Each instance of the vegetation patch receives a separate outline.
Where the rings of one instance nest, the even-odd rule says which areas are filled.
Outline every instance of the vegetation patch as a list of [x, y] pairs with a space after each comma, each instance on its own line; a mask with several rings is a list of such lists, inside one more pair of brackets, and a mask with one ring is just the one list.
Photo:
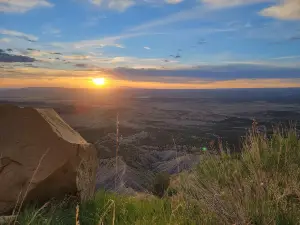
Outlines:
[[35, 225], [48, 224], [62, 225], [75, 224], [76, 217], [81, 225], [133, 224], [140, 225], [164, 225], [168, 224], [172, 225], [221, 224], [264, 224], [295, 225], [300, 224], [300, 141], [294, 128], [288, 130], [276, 129], [270, 137], [251, 132], [244, 141], [242, 154], [236, 155], [224, 154], [218, 155], [211, 155], [206, 151], [201, 162], [192, 172], [183, 172], [172, 185], [172, 178], [169, 186], [169, 177], [162, 175], [157, 176], [154, 186], [155, 194], [161, 198], [148, 194], [139, 194], [135, 196], [128, 196], [100, 191], [96, 194], [95, 199], [79, 206], [74, 201], [52, 202], [43, 208], [32, 206], [26, 207], [18, 217], [19, 224], [31, 224]]

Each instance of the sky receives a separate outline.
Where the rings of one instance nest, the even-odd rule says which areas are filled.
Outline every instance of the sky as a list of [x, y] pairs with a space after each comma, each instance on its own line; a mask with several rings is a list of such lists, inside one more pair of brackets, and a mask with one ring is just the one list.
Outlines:
[[254, 88], [300, 87], [300, 0], [0, 0], [0, 88], [17, 87], [95, 87], [92, 82], [92, 78], [103, 77], [107, 80], [105, 87], [122, 87], [176, 89]]

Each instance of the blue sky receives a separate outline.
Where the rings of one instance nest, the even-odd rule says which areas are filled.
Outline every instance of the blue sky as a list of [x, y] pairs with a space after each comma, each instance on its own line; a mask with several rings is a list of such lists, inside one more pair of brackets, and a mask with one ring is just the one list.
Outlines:
[[0, 0], [0, 50], [0, 65], [3, 69], [0, 74], [6, 85], [13, 85], [13, 78], [17, 81], [36, 80], [42, 82], [46, 79], [71, 78], [89, 79], [96, 76], [105, 76], [112, 80], [124, 80], [132, 82], [151, 82], [193, 87], [197, 84], [201, 89], [201, 84], [216, 84], [216, 87], [230, 87], [236, 80], [236, 85], [251, 82], [257, 84], [264, 82], [268, 88], [271, 81], [276, 86], [300, 86], [300, 0], [25, 0]]

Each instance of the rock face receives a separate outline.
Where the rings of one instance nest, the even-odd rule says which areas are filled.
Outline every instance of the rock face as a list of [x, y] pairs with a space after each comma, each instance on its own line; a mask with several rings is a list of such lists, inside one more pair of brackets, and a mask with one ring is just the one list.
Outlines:
[[82, 200], [86, 200], [93, 196], [95, 188], [95, 180], [98, 160], [95, 147], [88, 143], [76, 132], [60, 118], [56, 112], [52, 109], [21, 108], [16, 106], [0, 105], [0, 215], [12, 210], [24, 200], [25, 202], [32, 201], [42, 202], [54, 198], [59, 198], [63, 197], [67, 194], [77, 195]]

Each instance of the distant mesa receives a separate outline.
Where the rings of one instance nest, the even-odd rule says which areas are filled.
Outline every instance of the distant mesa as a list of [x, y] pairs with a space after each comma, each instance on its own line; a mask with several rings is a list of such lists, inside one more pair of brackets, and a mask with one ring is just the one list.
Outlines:
[[67, 194], [76, 195], [82, 200], [86, 200], [92, 197], [94, 193], [97, 165], [97, 155], [94, 146], [86, 142], [82, 137], [60, 118], [58, 114], [52, 109], [39, 109], [28, 107], [22, 108], [17, 106], [5, 105], [0, 105], [0, 178], [1, 182], [0, 189], [0, 215], [12, 211], [17, 204], [19, 194], [21, 199], [25, 199], [25, 203], [33, 200], [41, 203], [53, 198], [63, 198]]

